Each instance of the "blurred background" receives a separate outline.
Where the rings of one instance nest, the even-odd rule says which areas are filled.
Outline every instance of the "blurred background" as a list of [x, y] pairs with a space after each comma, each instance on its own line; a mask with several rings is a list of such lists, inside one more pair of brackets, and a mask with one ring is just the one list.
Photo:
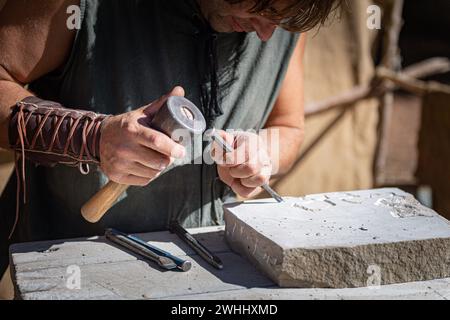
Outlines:
[[[382, 1], [348, 0], [348, 8], [336, 22], [309, 36], [305, 60], [306, 122], [306, 139], [299, 160], [290, 174], [276, 183], [276, 189], [283, 194], [295, 196], [315, 193], [384, 187], [399, 187], [415, 195], [422, 203], [433, 208], [443, 216], [450, 218], [450, 86], [449, 60], [450, 56], [450, 0], [438, 0], [431, 2], [416, 0], [386, 0]], [[379, 5], [382, 10], [381, 30], [367, 28], [368, 8], [374, 4]], [[388, 76], [401, 86], [392, 91], [394, 83], [381, 76]]]
[[[297, 163], [288, 175], [274, 183], [276, 189], [283, 195], [300, 196], [308, 194], [395, 186], [412, 193], [424, 204], [433, 208], [443, 216], [450, 218], [450, 60], [450, 0], [423, 1], [419, 0], [347, 0], [348, 5], [339, 18], [316, 32], [311, 32], [308, 39], [305, 61], [306, 125], [306, 139]], [[14, 155], [4, 150], [0, 150], [0, 195], [14, 170]], [[381, 29], [369, 28], [367, 24], [374, 12], [367, 9], [374, 4], [381, 8]], [[5, 276], [0, 283], [0, 298], [10, 297], [11, 283]], [[6, 0], [0, 0], [0, 9]]]

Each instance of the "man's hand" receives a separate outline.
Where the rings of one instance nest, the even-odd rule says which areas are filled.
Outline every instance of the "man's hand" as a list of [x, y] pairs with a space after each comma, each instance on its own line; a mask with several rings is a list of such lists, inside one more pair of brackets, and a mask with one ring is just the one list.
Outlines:
[[173, 162], [175, 158], [183, 158], [186, 152], [184, 147], [176, 143], [169, 137], [158, 131], [151, 129], [149, 125], [153, 117], [156, 113], [164, 104], [170, 96], [184, 96], [184, 90], [180, 87], [175, 87], [171, 92], [150, 104], [139, 109], [120, 115], [108, 118], [103, 125], [101, 134], [100, 149], [100, 164], [103, 171], [109, 179], [117, 183], [129, 185], [143, 186], [148, 185], [151, 181], [157, 177]]
[[269, 182], [272, 172], [272, 163], [263, 141], [257, 134], [245, 132], [239, 132], [232, 134], [222, 131], [217, 131], [222, 137], [235, 151], [227, 153], [220, 148], [216, 143], [213, 144], [212, 157], [217, 162], [219, 177], [224, 183], [231, 187], [236, 194], [245, 198], [254, 196], [261, 192], [261, 186]]

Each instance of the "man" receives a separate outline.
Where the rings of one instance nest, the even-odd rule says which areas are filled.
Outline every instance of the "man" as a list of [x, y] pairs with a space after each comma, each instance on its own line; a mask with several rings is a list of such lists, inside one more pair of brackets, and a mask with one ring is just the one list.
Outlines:
[[[24, 158], [30, 161], [18, 165], [18, 178], [10, 183], [0, 201], [2, 239], [6, 238], [12, 227], [14, 241], [73, 237], [103, 233], [105, 227], [114, 227], [127, 232], [164, 230], [172, 219], [177, 219], [187, 227], [202, 226], [222, 223], [222, 201], [235, 194], [245, 197], [256, 195], [270, 177], [285, 173], [294, 162], [302, 142], [303, 130], [302, 57], [306, 37], [297, 35], [323, 22], [337, 4], [338, 0], [185, 0], [146, 1], [90, 0], [13, 1], [9, 0], [0, 14], [0, 147], [15, 150], [20, 161]], [[255, 153], [244, 151], [244, 157], [235, 157], [250, 135], [259, 140], [267, 139], [262, 136], [220, 132], [237, 149], [218, 165], [196, 164], [186, 160], [186, 149], [148, 126], [148, 121], [171, 95], [185, 96], [198, 105], [206, 118], [209, 128], [255, 130], [267, 129], [268, 136], [279, 135], [278, 151], [262, 147]], [[88, 224], [80, 215], [80, 207], [108, 180], [133, 186], [98, 224]], [[80, 8], [80, 30], [68, 29], [67, 8], [74, 5]], [[18, 223], [13, 223], [17, 204], [21, 206]], [[15, 202], [17, 185], [22, 192], [19, 204]], [[197, 143], [195, 154], [202, 154], [203, 146]], [[4, 250], [7, 241], [1, 239]]]

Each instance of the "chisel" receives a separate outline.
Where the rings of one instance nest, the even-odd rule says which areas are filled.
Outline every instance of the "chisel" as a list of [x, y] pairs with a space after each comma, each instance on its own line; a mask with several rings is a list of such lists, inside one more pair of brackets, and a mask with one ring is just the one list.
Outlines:
[[190, 270], [192, 265], [191, 261], [184, 260], [174, 256], [171, 254], [163, 250], [151, 245], [137, 237], [123, 233], [114, 229], [107, 229], [105, 233], [105, 237], [109, 240], [113, 242], [126, 248], [135, 253], [151, 260], [155, 262], [160, 266], [165, 269], [170, 270], [177, 268], [185, 272]]
[[210, 264], [219, 270], [223, 269], [223, 264], [221, 260], [211, 252], [201, 243], [196, 239], [176, 221], [173, 221], [169, 226], [170, 231], [176, 234], [192, 248], [204, 259]]
[[[211, 139], [218, 144], [218, 146], [224, 150], [224, 152], [229, 153], [234, 151], [234, 149], [220, 136], [216, 130], [213, 130], [211, 134]], [[277, 193], [267, 184], [264, 184], [262, 187], [269, 195], [279, 203], [285, 202], [284, 201], [284, 199]]]

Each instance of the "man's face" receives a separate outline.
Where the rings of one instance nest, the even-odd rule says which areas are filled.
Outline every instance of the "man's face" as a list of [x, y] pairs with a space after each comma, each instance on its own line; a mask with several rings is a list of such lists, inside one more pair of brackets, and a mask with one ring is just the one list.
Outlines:
[[[198, 0], [199, 4], [204, 15], [209, 22], [211, 26], [215, 31], [224, 33], [239, 32], [256, 32], [262, 41], [266, 41], [270, 39], [274, 32], [277, 26], [277, 22], [269, 19], [259, 14], [253, 13], [249, 13], [254, 4], [254, 1], [248, 0], [235, 4], [231, 4], [224, 0]], [[277, 2], [277, 6], [284, 6], [290, 0], [281, 0]]]

